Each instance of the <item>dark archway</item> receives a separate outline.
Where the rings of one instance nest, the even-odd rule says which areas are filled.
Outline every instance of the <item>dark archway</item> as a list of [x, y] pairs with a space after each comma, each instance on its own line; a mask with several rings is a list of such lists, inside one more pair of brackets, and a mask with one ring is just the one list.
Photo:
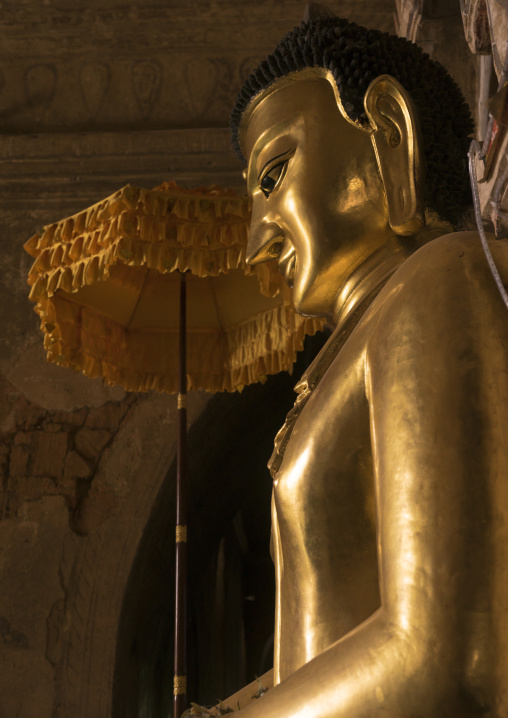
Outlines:
[[[273, 632], [274, 592], [273, 566], [269, 553], [271, 480], [266, 464], [272, 450], [274, 437], [294, 401], [294, 384], [324, 343], [326, 336], [322, 333], [307, 340], [291, 376], [286, 373], [268, 378], [266, 384], [247, 387], [241, 394], [220, 394], [213, 397], [189, 433], [190, 514], [189, 525], [188, 638], [188, 695], [190, 700], [202, 704], [212, 704], [229, 695], [271, 667], [270, 644]], [[175, 481], [176, 469], [174, 461], [168, 472], [146, 527], [130, 576], [123, 604], [116, 658], [113, 718], [167, 718], [171, 713], [172, 687]]]

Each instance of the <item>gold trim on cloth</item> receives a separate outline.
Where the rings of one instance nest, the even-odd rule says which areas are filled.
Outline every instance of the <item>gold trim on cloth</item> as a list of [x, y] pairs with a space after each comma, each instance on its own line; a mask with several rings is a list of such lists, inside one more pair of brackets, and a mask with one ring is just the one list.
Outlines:
[[173, 693], [175, 696], [180, 695], [184, 695], [187, 693], [186, 676], [180, 676], [174, 675], [174, 684]]
[[179, 542], [186, 543], [187, 541], [187, 526], [185, 525], [176, 525], [176, 543], [181, 543]]
[[179, 392], [177, 399], [177, 408], [179, 409], [183, 409], [187, 408], [187, 396], [184, 394], [180, 394]]

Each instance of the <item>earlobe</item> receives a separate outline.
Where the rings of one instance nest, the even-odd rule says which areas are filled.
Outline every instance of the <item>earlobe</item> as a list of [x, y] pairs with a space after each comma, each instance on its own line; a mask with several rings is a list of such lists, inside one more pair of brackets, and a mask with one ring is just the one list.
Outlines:
[[395, 233], [405, 236], [415, 234], [425, 223], [423, 191], [424, 173], [421, 152], [421, 140], [417, 115], [410, 97], [398, 81], [388, 75], [383, 75], [373, 80], [367, 90], [364, 101], [365, 109], [373, 130], [371, 137], [375, 151], [378, 165], [384, 185], [387, 199], [390, 225]]

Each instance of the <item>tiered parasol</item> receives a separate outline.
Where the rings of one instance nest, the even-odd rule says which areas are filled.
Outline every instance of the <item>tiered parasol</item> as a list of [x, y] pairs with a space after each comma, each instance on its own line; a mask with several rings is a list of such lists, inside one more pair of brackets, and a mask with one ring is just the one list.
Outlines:
[[36, 260], [29, 274], [30, 296], [40, 317], [48, 360], [135, 391], [164, 391], [178, 394], [177, 525], [176, 531], [175, 712], [177, 718], [185, 707], [185, 647], [186, 499], [186, 387], [208, 391], [235, 390], [280, 371], [290, 369], [306, 336], [322, 328], [322, 321], [295, 315], [288, 290], [273, 263], [250, 267], [244, 263], [250, 217], [249, 201], [233, 192], [219, 187], [184, 189], [171, 182], [153, 190], [127, 186], [84, 211], [46, 227], [42, 234], [33, 236], [24, 247]]

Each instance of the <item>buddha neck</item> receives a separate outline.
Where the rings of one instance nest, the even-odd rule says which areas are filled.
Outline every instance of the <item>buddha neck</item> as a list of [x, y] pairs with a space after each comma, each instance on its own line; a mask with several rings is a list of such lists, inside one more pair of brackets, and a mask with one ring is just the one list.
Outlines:
[[418, 233], [410, 237], [399, 237], [395, 234], [384, 244], [367, 257], [360, 265], [356, 267], [338, 291], [334, 300], [331, 317], [337, 328], [343, 326], [349, 316], [353, 313], [370, 297], [371, 301], [386, 282], [408, 257], [426, 243], [452, 230], [451, 226], [435, 217], [428, 217], [428, 225]]

